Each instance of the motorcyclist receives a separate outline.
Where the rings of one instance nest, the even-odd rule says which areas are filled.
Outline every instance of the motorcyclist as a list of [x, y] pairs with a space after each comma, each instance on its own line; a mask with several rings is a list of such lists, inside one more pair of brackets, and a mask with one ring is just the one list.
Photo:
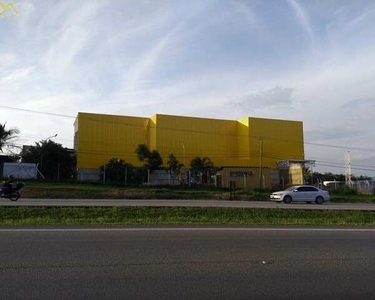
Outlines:
[[1, 194], [7, 195], [11, 193], [14, 181], [14, 177], [11, 175], [2, 183]]

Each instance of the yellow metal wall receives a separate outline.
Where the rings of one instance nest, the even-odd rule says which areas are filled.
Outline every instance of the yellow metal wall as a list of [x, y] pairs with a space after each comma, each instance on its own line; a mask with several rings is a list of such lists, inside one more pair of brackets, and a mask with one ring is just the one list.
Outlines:
[[[274, 168], [277, 166], [277, 161], [281, 160], [292, 159], [300, 160], [304, 159], [303, 128], [303, 122], [281, 120], [254, 118], [249, 118], [249, 152], [251, 165], [259, 166], [260, 162], [260, 153], [262, 153], [262, 165]], [[262, 142], [262, 151], [260, 149], [261, 147]]]
[[189, 166], [192, 159], [197, 156], [208, 156], [215, 164], [219, 165], [222, 161], [230, 159], [232, 161], [237, 159], [237, 122], [228, 120], [219, 120], [199, 118], [184, 117], [161, 115], [157, 115], [156, 129], [157, 133], [155, 150], [157, 149], [167, 163], [169, 153], [173, 153], [181, 163], [187, 162], [185, 165]]
[[151, 150], [157, 150], [162, 156], [165, 166], [167, 162], [169, 154], [173, 153], [181, 163], [189, 167], [191, 159], [197, 156], [208, 156], [216, 166], [248, 166], [257, 167], [260, 163], [260, 139], [263, 143], [262, 165], [273, 169], [277, 168], [277, 161], [285, 159], [304, 159], [303, 138], [303, 131], [302, 122], [253, 118], [244, 118], [238, 121], [162, 115], [157, 115], [147, 118], [79, 113], [75, 123], [77, 159], [78, 168], [97, 168], [107, 163], [110, 158], [115, 157], [121, 158], [137, 167], [141, 165], [134, 152], [137, 144], [147, 144]]
[[[249, 160], [249, 156], [250, 154], [249, 150], [250, 145], [249, 132], [249, 118], [243, 118], [237, 122], [237, 135], [238, 151], [237, 156], [240, 161], [243, 160]], [[251, 165], [250, 162], [247, 162], [247, 165]]]
[[98, 168], [102, 165], [106, 164], [110, 158], [115, 157], [123, 159], [127, 162], [136, 165], [140, 165], [135, 154], [135, 147], [139, 144], [148, 144], [149, 134], [148, 118], [129, 117], [106, 115], [83, 113], [79, 113], [77, 119], [75, 126], [76, 133], [77, 157], [77, 168]]

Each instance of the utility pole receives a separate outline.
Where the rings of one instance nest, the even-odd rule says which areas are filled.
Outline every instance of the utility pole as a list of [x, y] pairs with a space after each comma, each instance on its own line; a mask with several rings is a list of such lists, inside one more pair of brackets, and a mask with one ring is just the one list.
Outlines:
[[352, 175], [351, 170], [351, 166], [350, 151], [348, 151], [346, 155], [346, 159], [345, 166], [346, 164], [345, 173], [345, 181], [347, 186], [352, 187], [352, 181], [351, 179]]
[[104, 164], [103, 171], [103, 184], [105, 184], [106, 180], [106, 168]]
[[184, 143], [181, 143], [183, 148], [183, 152], [184, 162], [184, 167], [186, 167], [186, 158], [185, 147]]
[[263, 148], [263, 137], [259, 138], [259, 144], [260, 148], [259, 152], [260, 156], [260, 169], [259, 184], [259, 188], [262, 189], [262, 176], [263, 178], [262, 169], [262, 164]]

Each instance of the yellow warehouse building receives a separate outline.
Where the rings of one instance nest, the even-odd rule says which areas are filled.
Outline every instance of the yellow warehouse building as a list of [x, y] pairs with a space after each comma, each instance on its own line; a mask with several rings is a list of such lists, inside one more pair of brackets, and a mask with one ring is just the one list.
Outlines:
[[[104, 165], [113, 157], [120, 158], [135, 166], [142, 166], [135, 155], [135, 148], [140, 144], [147, 144], [151, 150], [157, 150], [161, 155], [165, 165], [168, 160], [169, 154], [173, 153], [180, 162], [188, 168], [192, 159], [196, 157], [209, 157], [215, 166], [219, 168], [220, 184], [226, 187], [229, 183], [231, 174], [239, 177], [237, 173], [243, 171], [244, 176], [251, 175], [248, 179], [231, 178], [239, 185], [247, 185], [253, 188], [257, 177], [263, 180], [264, 187], [271, 187], [272, 183], [278, 181], [272, 171], [278, 171], [278, 164], [282, 161], [293, 161], [297, 162], [304, 161], [303, 123], [299, 121], [278, 120], [248, 117], [238, 120], [226, 120], [190, 117], [165, 115], [157, 114], [149, 118], [96, 114], [79, 112], [74, 124], [75, 132], [74, 144], [77, 155], [77, 164], [78, 180], [98, 180], [100, 166]], [[296, 164], [293, 168], [289, 168], [288, 182], [292, 184], [303, 183], [302, 168], [300, 163], [298, 176], [291, 176], [290, 169], [296, 169]], [[226, 168], [230, 168], [231, 172], [225, 172]]]

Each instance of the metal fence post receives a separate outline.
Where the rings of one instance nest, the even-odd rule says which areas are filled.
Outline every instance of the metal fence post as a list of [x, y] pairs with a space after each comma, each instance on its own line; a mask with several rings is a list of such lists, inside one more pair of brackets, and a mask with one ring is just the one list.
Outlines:
[[105, 183], [106, 177], [105, 179], [106, 175], [106, 168], [104, 165], [103, 170], [103, 184], [105, 184]]

